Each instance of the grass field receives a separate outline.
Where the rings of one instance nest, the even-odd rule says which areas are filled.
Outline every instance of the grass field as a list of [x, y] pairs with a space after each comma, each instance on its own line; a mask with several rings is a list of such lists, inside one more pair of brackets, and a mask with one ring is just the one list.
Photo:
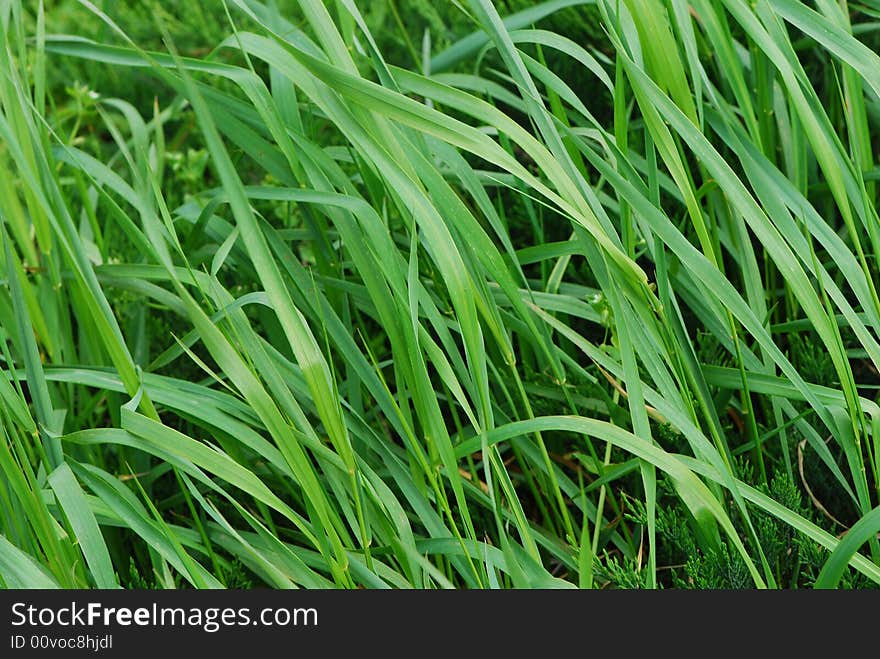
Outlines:
[[80, 588], [876, 588], [880, 582], [880, 5], [876, 0], [596, 0], [506, 1], [212, 0], [153, 3], [0, 0], [0, 586]]

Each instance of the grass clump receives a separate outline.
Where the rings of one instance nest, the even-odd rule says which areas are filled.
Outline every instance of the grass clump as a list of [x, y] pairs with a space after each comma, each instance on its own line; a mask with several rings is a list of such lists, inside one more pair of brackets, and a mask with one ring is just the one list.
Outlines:
[[870, 8], [855, 4], [699, 0], [688, 6], [651, 0], [576, 2], [287, 2], [163, 3], [162, 9], [69, 1], [35, 4], [0, 2], [0, 472], [0, 583], [6, 587], [249, 588], [736, 588], [869, 587], [880, 583], [880, 488], [878, 167], [874, 156], [880, 125], [880, 39]]

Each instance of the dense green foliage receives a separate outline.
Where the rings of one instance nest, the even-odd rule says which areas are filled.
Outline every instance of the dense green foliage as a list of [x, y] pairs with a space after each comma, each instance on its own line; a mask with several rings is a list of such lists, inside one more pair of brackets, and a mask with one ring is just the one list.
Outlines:
[[822, 0], [634, 0], [468, 1], [244, 0], [148, 3], [0, 0], [0, 584], [9, 587], [305, 587], [866, 588], [880, 584], [880, 233], [877, 153], [880, 133], [880, 3]]

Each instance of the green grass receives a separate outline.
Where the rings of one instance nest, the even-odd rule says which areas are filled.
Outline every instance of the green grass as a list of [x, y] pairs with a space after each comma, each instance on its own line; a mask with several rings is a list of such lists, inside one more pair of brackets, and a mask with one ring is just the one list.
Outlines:
[[0, 1], [0, 470], [0, 584], [7, 587], [272, 588], [866, 588], [880, 585], [880, 296], [880, 165], [880, 9], [875, 2], [672, 0], [429, 3], [417, 1], [163, 3], [162, 11], [67, 0], [40, 4]]

